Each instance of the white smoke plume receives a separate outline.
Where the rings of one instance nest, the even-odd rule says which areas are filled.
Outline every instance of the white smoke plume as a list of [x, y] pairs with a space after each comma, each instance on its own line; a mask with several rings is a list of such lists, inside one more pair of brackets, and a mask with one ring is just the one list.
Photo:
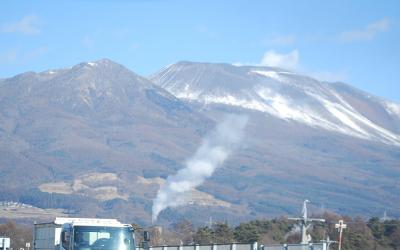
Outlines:
[[290, 236], [297, 234], [300, 234], [301, 233], [301, 229], [300, 225], [296, 224], [295, 224], [289, 232], [285, 234], [284, 238], [286, 239]]
[[[301, 225], [299, 224], [295, 224], [289, 232], [285, 234], [284, 238], [286, 239], [290, 236], [297, 234], [301, 234]], [[312, 224], [308, 224], [310, 225], [306, 226], [306, 230], [312, 229]]]
[[158, 192], [156, 197], [153, 201], [152, 214], [152, 222], [156, 221], [160, 212], [168, 207], [174, 207], [182, 205], [188, 202], [187, 196], [189, 192], [203, 183], [205, 179], [211, 176], [217, 167], [221, 165], [227, 158], [232, 151], [237, 147], [243, 136], [243, 131], [248, 119], [244, 116], [234, 115], [229, 115], [220, 123], [216, 127], [213, 131], [204, 138], [202, 143], [195, 153], [186, 163], [184, 168], [180, 170], [173, 176], [168, 176], [166, 184], [162, 186]]

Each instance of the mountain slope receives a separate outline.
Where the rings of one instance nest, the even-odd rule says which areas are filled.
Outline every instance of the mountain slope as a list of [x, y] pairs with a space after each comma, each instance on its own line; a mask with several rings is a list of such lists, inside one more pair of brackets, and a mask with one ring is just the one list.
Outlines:
[[373, 96], [341, 83], [325, 83], [278, 68], [245, 66], [241, 67], [225, 64], [182, 62], [164, 68], [150, 77], [153, 82], [166, 89], [182, 100], [186, 101], [203, 113], [217, 120], [225, 113], [233, 112], [250, 116], [243, 148], [210, 179], [202, 189], [215, 195], [228, 194], [222, 197], [235, 204], [246, 204], [253, 214], [292, 214], [303, 199], [309, 199], [330, 209], [343, 213], [378, 215], [386, 208], [397, 214], [400, 212], [398, 207], [400, 187], [398, 181], [400, 174], [399, 134], [398, 105]]
[[215, 219], [234, 223], [253, 218], [295, 214], [305, 198], [340, 213], [356, 215], [380, 215], [385, 208], [393, 216], [400, 216], [399, 202], [400, 154], [398, 145], [399, 124], [398, 105], [372, 96], [342, 83], [324, 83], [280, 69], [260, 67], [237, 67], [225, 64], [206, 64], [183, 62], [166, 68], [151, 77], [154, 82], [140, 76], [112, 61], [105, 59], [94, 62], [82, 63], [69, 68], [45, 71], [40, 73], [28, 72], [0, 81], [0, 175], [2, 179], [0, 186], [0, 200], [20, 202], [43, 208], [61, 208], [68, 214], [83, 216], [113, 217], [142, 224], [150, 224], [152, 200], [166, 178], [184, 167], [188, 158], [194, 154], [202, 139], [226, 113], [242, 114], [250, 118], [242, 144], [203, 186], [192, 192], [193, 201], [187, 206], [165, 210], [160, 214], [159, 223], [171, 222], [185, 217], [193, 219], [195, 223], [201, 224], [211, 216]]
[[[213, 125], [213, 121], [198, 113], [166, 91], [120, 65], [109, 60], [105, 59], [99, 61], [79, 64], [70, 68], [35, 73], [29, 72], [3, 80], [0, 86], [0, 166], [2, 178], [0, 200], [14, 200], [24, 202], [36, 202], [43, 206], [58, 206], [49, 201], [54, 199], [39, 190], [43, 183], [75, 183], [83, 173], [115, 173], [121, 181], [112, 183], [118, 190], [108, 188], [108, 184], [101, 181], [94, 187], [86, 188], [77, 188], [76, 199], [96, 190], [101, 193], [107, 190], [115, 193], [115, 197], [128, 197], [127, 200], [135, 198], [135, 180], [138, 176], [153, 177], [165, 177], [180, 167], [186, 155], [195, 150], [197, 144], [205, 132]], [[89, 199], [87, 203], [79, 205], [74, 209], [83, 213], [107, 213], [106, 203]], [[142, 197], [142, 204], [134, 211], [145, 211], [144, 205], [150, 206], [152, 197]], [[67, 194], [60, 192], [60, 200], [64, 199]], [[119, 201], [128, 206], [132, 206], [132, 202]], [[132, 218], [132, 214], [123, 214], [122, 217]]]
[[216, 64], [181, 62], [163, 69], [149, 78], [156, 83], [169, 91], [179, 98], [197, 101], [207, 104], [212, 103], [218, 103], [246, 108], [263, 112], [285, 120], [290, 120], [302, 123], [312, 127], [316, 127], [364, 139], [383, 142], [392, 145], [400, 146], [399, 121], [399, 113], [400, 105], [383, 101], [354, 89], [350, 91], [346, 85], [339, 83], [335, 84], [323, 83], [311, 78], [278, 68], [245, 66], [239, 67], [227, 64]]

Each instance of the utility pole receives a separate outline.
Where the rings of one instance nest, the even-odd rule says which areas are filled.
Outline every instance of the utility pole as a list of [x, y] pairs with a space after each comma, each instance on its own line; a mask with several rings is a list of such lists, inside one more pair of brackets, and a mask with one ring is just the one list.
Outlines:
[[308, 244], [310, 240], [308, 236], [307, 235], [307, 229], [312, 223], [313, 222], [325, 222], [325, 219], [308, 218], [307, 207], [307, 203], [311, 202], [309, 200], [305, 200], [303, 203], [302, 216], [299, 218], [289, 218], [287, 219], [292, 220], [299, 221], [301, 224], [301, 244]]
[[346, 229], [347, 227], [346, 223], [345, 225], [343, 221], [344, 220], [339, 220], [339, 223], [335, 224], [335, 228], [338, 229], [339, 235], [339, 246], [338, 250], [341, 250], [342, 235], [343, 229]]

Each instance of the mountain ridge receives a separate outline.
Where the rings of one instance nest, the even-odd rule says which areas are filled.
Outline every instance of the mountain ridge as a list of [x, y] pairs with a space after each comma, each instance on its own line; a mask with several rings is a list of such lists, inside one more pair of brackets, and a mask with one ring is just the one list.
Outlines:
[[[12, 200], [44, 208], [62, 208], [82, 216], [106, 216], [148, 224], [151, 219], [150, 213], [152, 201], [159, 187], [159, 177], [163, 180], [185, 166], [187, 160], [196, 150], [205, 135], [228, 113], [242, 114], [250, 118], [241, 147], [194, 193], [203, 195], [184, 208], [168, 209], [160, 214], [160, 223], [166, 223], [198, 213], [195, 223], [200, 223], [210, 216], [235, 223], [246, 219], [294, 214], [305, 197], [340, 213], [363, 215], [380, 214], [384, 206], [395, 215], [400, 215], [397, 205], [400, 201], [398, 181], [400, 177], [398, 146], [376, 139], [370, 140], [308, 124], [267, 112], [222, 102], [203, 102], [182, 97], [145, 78], [110, 60], [102, 60], [82, 63], [68, 68], [49, 70], [37, 73], [25, 73], [3, 80], [0, 85], [0, 170], [4, 180], [0, 185], [0, 200]], [[314, 104], [328, 114], [322, 103], [303, 92], [300, 82], [280, 82], [272, 77], [286, 76], [283, 69], [241, 67], [208, 63], [213, 70], [200, 69], [194, 73], [177, 78], [181, 86], [205, 79], [210, 87], [209, 93], [221, 95], [229, 93], [236, 98], [253, 98], [257, 93], [248, 88], [263, 83], [277, 91], [285, 98], [291, 97], [304, 102], [304, 106]], [[394, 131], [399, 123], [380, 114], [383, 108], [362, 95], [358, 96], [345, 88], [340, 96], [351, 107], [362, 106], [362, 116], [369, 116], [374, 123]], [[260, 96], [256, 96], [261, 104], [271, 109], [280, 102], [274, 99], [267, 101]], [[90, 182], [82, 177], [112, 176], [113, 180]], [[315, 79], [305, 87], [317, 87], [308, 91], [326, 90]], [[341, 101], [330, 96], [328, 100], [334, 103]], [[229, 66], [228, 74], [219, 70]], [[297, 79], [293, 74], [284, 80]]]
[[[169, 91], [179, 98], [189, 100], [202, 102], [206, 104], [211, 103], [218, 103], [242, 107], [259, 111], [277, 116], [283, 119], [289, 119], [315, 126], [368, 139], [374, 139], [400, 146], [400, 135], [396, 133], [399, 126], [389, 125], [397, 130], [394, 132], [372, 122], [347, 102], [335, 90], [332, 86], [347, 86], [341, 83], [323, 83], [309, 77], [277, 68], [254, 66], [236, 66], [225, 64], [185, 63], [172, 64], [160, 72], [150, 77], [152, 81]], [[393, 103], [385, 102], [381, 99], [367, 95], [368, 98], [382, 106], [381, 110], [393, 119], [398, 120], [397, 114], [390, 113], [388, 107], [396, 107], [400, 109], [400, 105]], [[364, 92], [357, 89], [359, 96]], [[342, 123], [341, 127], [337, 122]]]

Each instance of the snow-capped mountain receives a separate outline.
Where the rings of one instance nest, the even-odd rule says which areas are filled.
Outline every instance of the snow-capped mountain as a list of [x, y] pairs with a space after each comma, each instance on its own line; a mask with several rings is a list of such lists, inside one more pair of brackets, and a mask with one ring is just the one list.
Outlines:
[[251, 66], [235, 66], [227, 64], [195, 63], [191, 62], [181, 62], [169, 66], [150, 76], [150, 80], [169, 91], [177, 97], [182, 99], [199, 102], [206, 104], [224, 104], [252, 110], [256, 110], [284, 120], [298, 122], [306, 125], [372, 141], [377, 141], [392, 145], [400, 146], [400, 105], [373, 96], [342, 83], [331, 83], [321, 82], [310, 77], [279, 68]]
[[79, 215], [113, 217], [145, 223], [150, 223], [151, 205], [159, 186], [170, 175], [183, 168], [190, 156], [194, 154], [202, 139], [226, 113], [242, 113], [249, 118], [242, 144], [216, 172], [196, 191], [206, 203], [169, 210], [160, 215], [161, 221], [193, 217], [200, 224], [210, 216], [235, 223], [252, 218], [296, 213], [305, 197], [342, 214], [377, 215], [386, 209], [396, 216], [400, 216], [399, 203], [400, 154], [399, 147], [400, 122], [398, 105], [373, 96], [342, 83], [322, 83], [314, 79], [281, 69], [262, 67], [240, 67], [224, 64], [179, 63], [168, 67], [151, 77], [153, 82], [110, 60], [103, 60], [81, 63], [68, 68], [23, 73], [10, 78], [0, 79], [0, 174], [2, 178], [0, 185], [0, 200], [17, 201], [44, 208], [73, 208]]

